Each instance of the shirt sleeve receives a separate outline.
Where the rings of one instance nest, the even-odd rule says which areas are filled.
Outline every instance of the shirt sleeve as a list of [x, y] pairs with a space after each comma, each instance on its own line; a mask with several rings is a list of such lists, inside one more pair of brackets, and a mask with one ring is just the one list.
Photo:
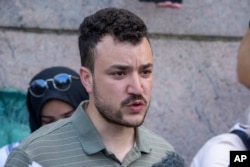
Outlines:
[[28, 154], [26, 153], [22, 150], [17, 147], [18, 148], [16, 148], [9, 154], [8, 158], [4, 167], [18, 167], [16, 166], [29, 167], [32, 163], [32, 161]]

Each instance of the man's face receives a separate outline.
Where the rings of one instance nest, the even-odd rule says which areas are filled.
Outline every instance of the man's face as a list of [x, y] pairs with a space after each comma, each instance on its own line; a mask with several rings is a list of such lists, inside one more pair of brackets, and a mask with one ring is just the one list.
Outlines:
[[142, 124], [146, 115], [149, 106], [151, 94], [152, 84], [153, 60], [151, 47], [147, 39], [145, 37], [139, 44], [135, 45], [128, 43], [122, 43], [113, 40], [112, 36], [105, 36], [101, 42], [97, 44], [95, 51], [96, 59], [95, 59], [93, 79], [93, 97], [96, 108], [106, 121], [119, 125], [130, 127], [136, 127]]

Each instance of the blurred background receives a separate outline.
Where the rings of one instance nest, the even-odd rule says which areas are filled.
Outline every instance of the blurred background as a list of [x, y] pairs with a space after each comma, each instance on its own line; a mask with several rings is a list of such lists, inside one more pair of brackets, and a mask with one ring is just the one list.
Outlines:
[[147, 3], [136, 0], [47, 0], [40, 1], [28, 0], [0, 0], [0, 89], [7, 88], [14, 88], [26, 92], [30, 78], [44, 68], [56, 65], [68, 66], [79, 72], [80, 60], [77, 41], [78, 33], [78, 28], [84, 17], [102, 8], [109, 7], [116, 7], [129, 9], [143, 19], [148, 27], [154, 54], [154, 77], [153, 92], [150, 109], [144, 125], [167, 139], [185, 159], [188, 165], [192, 158], [205, 141], [213, 136], [227, 131], [235, 122], [243, 121], [250, 104], [250, 91], [237, 81], [236, 71], [237, 51], [241, 40], [248, 27], [250, 16], [250, 0], [236, 0], [183, 0], [183, 5], [181, 9], [157, 8], [154, 3]]

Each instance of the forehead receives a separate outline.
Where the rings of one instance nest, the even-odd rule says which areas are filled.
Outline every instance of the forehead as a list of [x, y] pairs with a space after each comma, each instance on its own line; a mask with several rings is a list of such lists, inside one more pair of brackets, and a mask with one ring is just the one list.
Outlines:
[[153, 60], [152, 50], [148, 40], [144, 37], [141, 42], [135, 45], [132, 44], [128, 42], [120, 42], [116, 40], [114, 40], [112, 36], [107, 35], [96, 45], [95, 52], [95, 68], [106, 65], [107, 66], [116, 64], [120, 64], [138, 66], [146, 64], [152, 64]]

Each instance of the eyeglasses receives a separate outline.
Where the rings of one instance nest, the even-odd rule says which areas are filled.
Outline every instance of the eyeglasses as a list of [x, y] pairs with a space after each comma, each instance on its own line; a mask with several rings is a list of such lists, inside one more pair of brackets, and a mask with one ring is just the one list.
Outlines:
[[49, 88], [48, 83], [50, 80], [53, 84], [53, 87], [56, 89], [60, 91], [65, 91], [69, 89], [71, 85], [72, 81], [72, 79], [79, 79], [79, 77], [74, 76], [64, 73], [60, 73], [62, 74], [59, 74], [50, 79], [45, 80], [41, 79], [39, 79], [32, 81], [29, 87], [29, 91], [33, 96], [38, 97], [42, 97]]

